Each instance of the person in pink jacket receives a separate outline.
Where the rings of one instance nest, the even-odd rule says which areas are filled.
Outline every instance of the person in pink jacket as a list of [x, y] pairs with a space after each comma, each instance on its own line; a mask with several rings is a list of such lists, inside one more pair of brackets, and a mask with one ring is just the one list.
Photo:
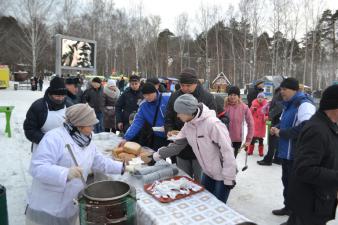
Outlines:
[[230, 136], [234, 150], [235, 158], [237, 156], [239, 149], [242, 145], [244, 120], [245, 120], [247, 128], [247, 134], [245, 140], [245, 145], [247, 149], [251, 142], [253, 137], [254, 127], [254, 123], [253, 118], [251, 112], [246, 104], [241, 101], [240, 96], [240, 89], [236, 86], [231, 86], [228, 90], [228, 96], [225, 100], [224, 105], [224, 112], [229, 118], [229, 130]]
[[263, 157], [264, 151], [264, 145], [263, 143], [266, 132], [266, 121], [268, 117], [268, 112], [267, 101], [263, 92], [260, 92], [257, 97], [252, 103], [250, 110], [253, 116], [254, 122], [254, 136], [250, 146], [249, 147], [248, 151], [248, 155], [252, 155], [254, 150], [254, 145], [257, 140], [259, 141], [259, 147], [258, 145], [259, 155]]
[[175, 141], [166, 147], [162, 147], [158, 151], [154, 153], [153, 158], [156, 161], [175, 155], [182, 151], [187, 144], [191, 146], [202, 168], [203, 174], [201, 184], [209, 191], [213, 194], [220, 200], [226, 203], [231, 189], [234, 187], [235, 183], [237, 167], [231, 144], [231, 140], [226, 126], [216, 116], [215, 111], [210, 109], [202, 103], [198, 103], [197, 99], [192, 94], [184, 94], [177, 98], [174, 104], [174, 109], [177, 113], [178, 118], [185, 123], [183, 127], [177, 136]]

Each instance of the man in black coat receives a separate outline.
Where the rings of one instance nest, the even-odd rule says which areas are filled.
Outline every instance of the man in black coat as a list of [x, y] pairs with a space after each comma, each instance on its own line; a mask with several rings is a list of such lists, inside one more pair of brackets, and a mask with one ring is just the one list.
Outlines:
[[81, 103], [81, 97], [83, 94], [83, 93], [80, 87], [80, 83], [79, 78], [75, 77], [70, 77], [65, 80], [65, 84], [67, 91], [66, 102], [67, 100], [70, 105]]
[[32, 151], [34, 150], [41, 140], [46, 132], [62, 125], [64, 120], [65, 112], [66, 107], [71, 106], [66, 101], [65, 97], [67, 92], [63, 79], [59, 77], [56, 77], [51, 80], [50, 85], [47, 89], [43, 98], [41, 98], [33, 102], [26, 114], [26, 118], [23, 125], [25, 136], [29, 140], [33, 143], [32, 147]]
[[[271, 122], [271, 127], [275, 127], [280, 121], [280, 117], [282, 113], [284, 107], [282, 103], [284, 101], [283, 100], [280, 93], [280, 89], [279, 87], [275, 89], [275, 90], [273, 98], [270, 104], [269, 111], [269, 119]], [[280, 164], [277, 154], [278, 153], [277, 149], [278, 143], [278, 137], [274, 135], [269, 134], [268, 139], [268, 151], [263, 160], [257, 161], [258, 164], [264, 166], [268, 166], [272, 165], [272, 162], [276, 162], [274, 163]]]
[[287, 223], [283, 224], [292, 225], [324, 225], [330, 220], [334, 220], [337, 206], [338, 178], [338, 85], [332, 85], [325, 90], [322, 97], [319, 110], [316, 113], [304, 126], [298, 140], [294, 158], [293, 171], [290, 179], [288, 191], [288, 200], [292, 213]]
[[[168, 104], [165, 119], [165, 131], [168, 136], [172, 136], [183, 127], [184, 123], [177, 118], [177, 114], [174, 110], [174, 103], [177, 98], [182, 95], [188, 93], [193, 95], [198, 101], [203, 103], [211, 109], [216, 110], [216, 103], [214, 98], [212, 94], [205, 90], [199, 82], [196, 72], [193, 68], [185, 68], [181, 73], [179, 77], [181, 89], [171, 94]], [[191, 148], [192, 147], [188, 145], [176, 158], [178, 167], [184, 171], [190, 176], [199, 181], [201, 177], [201, 168], [197, 161], [196, 157]]]
[[88, 103], [95, 111], [96, 116], [99, 121], [100, 122], [96, 124], [94, 128], [94, 133], [99, 133], [104, 131], [103, 124], [103, 112], [104, 108], [103, 97], [103, 89], [101, 84], [102, 80], [98, 77], [94, 77], [91, 82], [91, 86], [86, 90], [84, 92], [81, 98], [81, 102], [84, 103]]
[[115, 106], [116, 120], [117, 126], [119, 130], [125, 133], [129, 127], [130, 126], [129, 119], [130, 115], [137, 112], [139, 106], [142, 101], [143, 97], [142, 93], [140, 90], [140, 77], [135, 75], [131, 75], [129, 81], [130, 87], [126, 89], [123, 93], [119, 98]]
[[259, 93], [264, 91], [264, 81], [262, 80], [257, 80], [254, 85], [254, 87], [250, 88], [247, 95], [248, 106], [250, 109], [253, 100], [257, 98], [257, 96]]

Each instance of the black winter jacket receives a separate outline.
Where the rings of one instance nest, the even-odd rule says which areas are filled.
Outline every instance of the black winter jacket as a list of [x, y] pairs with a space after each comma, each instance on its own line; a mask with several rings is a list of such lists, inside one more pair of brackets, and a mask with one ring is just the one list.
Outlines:
[[305, 125], [299, 137], [295, 151], [295, 155], [293, 167], [293, 172], [290, 179], [288, 191], [288, 200], [291, 209], [296, 215], [302, 219], [303, 224], [309, 225], [322, 224], [326, 224], [326, 222], [335, 218], [337, 203], [338, 179], [338, 126], [330, 120], [324, 112], [318, 111]]
[[257, 96], [259, 93], [264, 91], [264, 89], [260, 88], [256, 87], [258, 86], [253, 86], [255, 87], [249, 89], [247, 96], [248, 106], [250, 108], [253, 101], [253, 100], [257, 98]]
[[99, 112], [103, 112], [104, 108], [103, 97], [103, 90], [102, 85], [99, 89], [95, 89], [91, 87], [89, 89], [85, 90], [81, 98], [81, 102], [83, 103], [87, 103], [94, 109], [96, 113]]
[[[71, 104], [65, 100], [64, 104], [60, 105], [57, 105], [50, 100], [48, 96], [47, 92], [46, 92], [43, 98], [41, 98], [37, 100], [32, 104], [27, 112], [25, 121], [24, 122], [23, 126], [25, 135], [27, 139], [34, 143], [38, 144], [41, 140], [43, 138], [44, 134], [41, 130], [47, 118], [48, 110], [52, 111], [56, 111], [62, 109], [66, 104], [66, 108], [67, 107], [71, 106]], [[48, 103], [48, 107], [47, 109], [47, 105]]]
[[[174, 103], [176, 99], [180, 96], [184, 94], [181, 90], [177, 90], [179, 91], [174, 92], [171, 96], [168, 103], [165, 118], [165, 132], [168, 133], [169, 131], [176, 130], [181, 130], [184, 124], [182, 121], [177, 118], [177, 114], [174, 110]], [[193, 93], [191, 93], [198, 101], [199, 102], [203, 103], [211, 109], [216, 111], [216, 104], [214, 96], [208, 92], [199, 84], [196, 89]], [[182, 150], [178, 156], [183, 159], [196, 159], [196, 157], [191, 148], [191, 146], [187, 145], [187, 147], [183, 150]]]
[[141, 102], [143, 98], [143, 96], [140, 90], [134, 92], [131, 88], [127, 88], [119, 98], [116, 103], [115, 107], [116, 119], [116, 124], [121, 123], [123, 123], [124, 127], [124, 132], [127, 130], [130, 125], [129, 122], [129, 117], [131, 113], [136, 112], [137, 112], [139, 105]]

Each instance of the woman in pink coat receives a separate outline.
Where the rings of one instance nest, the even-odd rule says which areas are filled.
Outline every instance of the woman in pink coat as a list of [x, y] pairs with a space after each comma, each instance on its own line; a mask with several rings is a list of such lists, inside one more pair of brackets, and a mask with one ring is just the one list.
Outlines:
[[153, 158], [155, 161], [176, 155], [185, 148], [188, 143], [191, 146], [203, 171], [203, 174], [201, 184], [209, 191], [213, 194], [220, 200], [226, 203], [230, 190], [235, 186], [236, 170], [236, 162], [231, 144], [230, 136], [226, 127], [216, 116], [215, 111], [210, 109], [202, 103], [198, 103], [197, 99], [192, 94], [184, 94], [177, 98], [174, 104], [174, 109], [177, 113], [178, 118], [185, 124], [178, 134], [175, 142], [170, 144], [166, 147], [162, 147], [158, 151], [154, 153]]
[[264, 145], [263, 143], [266, 132], [266, 122], [268, 114], [267, 105], [267, 101], [263, 92], [262, 92], [257, 95], [257, 97], [252, 103], [250, 110], [252, 114], [254, 121], [254, 136], [248, 150], [248, 154], [252, 156], [254, 149], [254, 145], [257, 140], [259, 141], [259, 147], [258, 145], [259, 155], [263, 156], [264, 149]]
[[240, 96], [240, 89], [235, 86], [231, 86], [228, 90], [228, 96], [225, 100], [224, 105], [224, 112], [229, 118], [230, 123], [229, 124], [229, 130], [230, 136], [234, 150], [235, 158], [237, 156], [239, 149], [242, 145], [244, 120], [245, 120], [247, 128], [247, 134], [244, 141], [245, 146], [248, 148], [251, 142], [253, 137], [254, 127], [254, 122], [250, 110], [246, 104], [241, 101]]

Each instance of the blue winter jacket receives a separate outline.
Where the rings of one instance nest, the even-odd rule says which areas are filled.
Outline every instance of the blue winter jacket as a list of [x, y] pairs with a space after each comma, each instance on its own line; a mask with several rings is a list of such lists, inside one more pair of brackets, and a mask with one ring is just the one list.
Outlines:
[[280, 135], [278, 153], [278, 157], [282, 159], [293, 160], [293, 150], [299, 134], [305, 122], [297, 123], [298, 120], [297, 115], [299, 106], [303, 103], [306, 102], [312, 103], [310, 99], [305, 94], [301, 92], [297, 92], [289, 101], [283, 102], [284, 108], [279, 125], [277, 126], [280, 130], [279, 137]]
[[[124, 139], [128, 141], [133, 139], [140, 131], [143, 127], [145, 123], [146, 122], [152, 126], [153, 121], [155, 116], [156, 108], [159, 103], [159, 101], [160, 93], [157, 93], [157, 97], [156, 101], [152, 102], [143, 101], [140, 106], [135, 117], [133, 122], [126, 132], [124, 136]], [[170, 93], [162, 93], [162, 96], [160, 106], [157, 117], [156, 122], [154, 127], [163, 127], [164, 125], [164, 118], [166, 111], [167, 104], [170, 97]], [[166, 137], [165, 133], [163, 132], [154, 132], [154, 135], [160, 137]]]

